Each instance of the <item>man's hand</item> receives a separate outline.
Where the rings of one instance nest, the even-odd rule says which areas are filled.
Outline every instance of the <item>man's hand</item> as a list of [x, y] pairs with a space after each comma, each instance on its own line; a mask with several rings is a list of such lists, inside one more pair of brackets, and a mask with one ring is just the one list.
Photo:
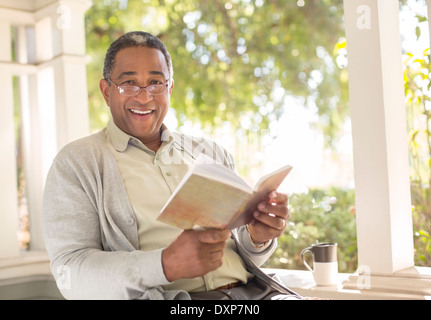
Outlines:
[[279, 237], [283, 232], [286, 226], [286, 222], [289, 217], [288, 206], [288, 195], [274, 191], [269, 194], [268, 200], [260, 203], [257, 210], [254, 213], [254, 219], [249, 225], [250, 236], [255, 243], [264, 243], [272, 239]]
[[183, 278], [191, 278], [204, 275], [209, 272], [218, 269], [222, 264], [223, 251], [226, 242], [231, 236], [230, 230], [206, 230], [200, 231], [188, 230], [181, 233], [178, 238], [162, 251], [162, 263], [166, 279], [171, 282]]

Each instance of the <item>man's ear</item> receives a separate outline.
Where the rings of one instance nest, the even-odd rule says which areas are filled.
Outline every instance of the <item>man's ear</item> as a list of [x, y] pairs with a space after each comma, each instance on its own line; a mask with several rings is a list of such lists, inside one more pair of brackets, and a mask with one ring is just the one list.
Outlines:
[[169, 94], [170, 96], [174, 87], [174, 81], [172, 78], [171, 83], [171, 84], [169, 88]]
[[110, 106], [110, 88], [108, 83], [105, 79], [101, 79], [99, 83], [99, 86], [102, 94], [108, 107]]

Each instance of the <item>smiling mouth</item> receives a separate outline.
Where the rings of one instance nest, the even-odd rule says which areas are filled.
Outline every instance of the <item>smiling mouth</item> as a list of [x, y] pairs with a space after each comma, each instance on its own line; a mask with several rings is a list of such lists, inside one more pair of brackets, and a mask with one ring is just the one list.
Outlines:
[[153, 112], [153, 110], [142, 110], [130, 109], [128, 110], [134, 114], [139, 115], [145, 115], [149, 114]]

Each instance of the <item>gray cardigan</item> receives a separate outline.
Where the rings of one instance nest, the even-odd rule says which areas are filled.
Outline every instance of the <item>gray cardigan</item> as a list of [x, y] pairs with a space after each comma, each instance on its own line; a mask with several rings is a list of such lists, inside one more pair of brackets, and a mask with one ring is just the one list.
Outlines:
[[[162, 285], [169, 283], [164, 276], [161, 260], [162, 249], [147, 252], [139, 251], [137, 223], [117, 164], [107, 145], [105, 129], [99, 132], [66, 145], [57, 155], [48, 174], [44, 192], [42, 218], [44, 237], [51, 264], [51, 270], [64, 297], [68, 299], [190, 299], [189, 295], [186, 291], [163, 290]], [[252, 273], [261, 272], [257, 266], [262, 265], [275, 250], [276, 240], [262, 252], [255, 252], [242, 240], [247, 238], [245, 228], [241, 227], [231, 231], [239, 252]], [[175, 140], [195, 147], [198, 142], [201, 146], [190, 151], [197, 150], [202, 151], [214, 147], [214, 143], [204, 139], [199, 141], [178, 133], [173, 133]], [[234, 169], [232, 158], [224, 149], [217, 146], [218, 157], [225, 160], [225, 164]], [[184, 139], [191, 139], [190, 144], [184, 142]]]

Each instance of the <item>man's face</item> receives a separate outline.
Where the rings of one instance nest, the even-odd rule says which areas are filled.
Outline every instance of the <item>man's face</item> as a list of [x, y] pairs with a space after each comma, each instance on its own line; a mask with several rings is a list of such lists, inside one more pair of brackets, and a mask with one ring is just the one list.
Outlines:
[[[110, 108], [113, 119], [116, 125], [126, 133], [139, 139], [144, 143], [156, 141], [160, 141], [160, 129], [169, 107], [170, 101], [170, 96], [173, 86], [168, 87], [165, 94], [153, 96], [150, 96], [144, 88], [137, 96], [122, 96], [114, 84], [108, 85], [107, 81], [103, 79], [100, 82], [100, 88], [107, 104]], [[142, 87], [158, 83], [166, 83], [169, 78], [168, 68], [164, 57], [161, 51], [157, 49], [138, 46], [122, 49], [117, 53], [111, 75], [111, 81], [118, 85], [137, 85]]]

